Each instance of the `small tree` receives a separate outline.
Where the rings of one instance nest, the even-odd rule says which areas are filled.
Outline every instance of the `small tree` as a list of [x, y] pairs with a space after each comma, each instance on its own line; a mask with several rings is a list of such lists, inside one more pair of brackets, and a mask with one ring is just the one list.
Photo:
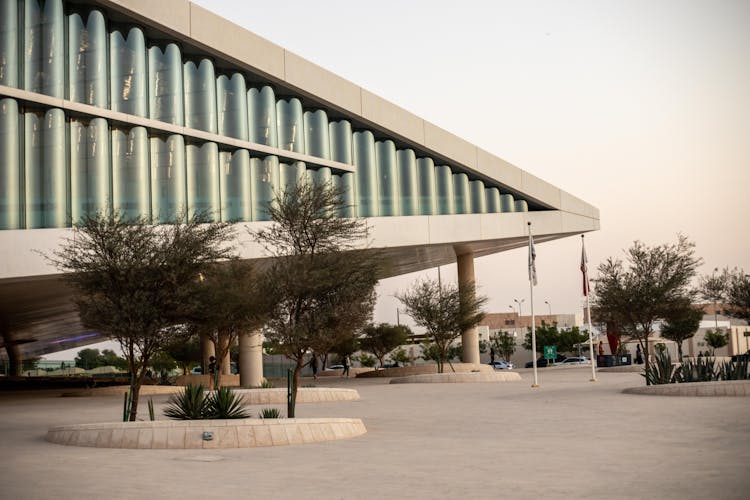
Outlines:
[[728, 333], [726, 333], [721, 330], [717, 330], [715, 331], [710, 329], [706, 331], [704, 339], [707, 345], [709, 345], [712, 349], [712, 355], [715, 355], [715, 350], [722, 347], [726, 346], [728, 343]]
[[510, 359], [516, 350], [516, 338], [508, 332], [501, 331], [492, 338], [491, 345], [495, 352], [506, 361], [510, 361]]
[[728, 290], [728, 301], [732, 314], [737, 317], [750, 321], [750, 275], [746, 274], [744, 270], [735, 268], [730, 275]]
[[344, 337], [351, 336], [370, 320], [374, 306], [378, 267], [374, 252], [356, 249], [367, 239], [367, 230], [362, 219], [338, 218], [337, 214], [343, 206], [342, 191], [329, 185], [301, 183], [277, 196], [269, 211], [273, 223], [269, 228], [252, 233], [273, 257], [263, 281], [263, 290], [273, 301], [272, 313], [264, 328], [264, 335], [277, 349], [295, 362], [292, 396], [288, 417], [293, 417], [299, 377], [309, 352], [326, 353]]
[[114, 367], [122, 370], [126, 370], [128, 366], [127, 360], [117, 354], [112, 350], [108, 349], [104, 349], [101, 354], [101, 360], [103, 366], [114, 366]]
[[391, 361], [398, 364], [405, 365], [411, 361], [410, 357], [406, 350], [402, 346], [393, 351], [390, 355]]
[[[570, 353], [574, 351], [576, 345], [588, 339], [588, 335], [580, 332], [579, 328], [576, 326], [569, 328], [558, 329], [557, 324], [549, 325], [543, 321], [541, 326], [536, 328], [536, 334], [537, 340], [536, 345], [538, 353], [542, 353], [545, 345], [555, 345], [558, 353]], [[528, 327], [525, 337], [523, 345], [525, 349], [531, 350], [531, 329]]]
[[609, 258], [599, 266], [593, 305], [594, 313], [598, 321], [616, 324], [622, 334], [626, 334], [640, 343], [645, 357], [645, 369], [649, 367], [649, 339], [653, 332], [655, 323], [672, 309], [676, 301], [689, 299], [691, 295], [689, 285], [701, 260], [694, 256], [694, 244], [680, 234], [676, 244], [664, 244], [650, 248], [637, 240], [626, 253], [627, 265], [619, 259]]
[[408, 327], [400, 325], [393, 325], [386, 323], [381, 323], [378, 325], [369, 325], [363, 329], [363, 334], [359, 341], [360, 348], [373, 354], [379, 362], [382, 369], [385, 357], [394, 349], [407, 341], [410, 331]]
[[118, 341], [126, 357], [131, 375], [131, 402], [129, 420], [135, 422], [140, 388], [151, 359], [165, 344], [183, 332], [182, 326], [194, 301], [195, 282], [210, 262], [231, 257], [232, 249], [225, 244], [232, 238], [231, 226], [221, 223], [207, 223], [202, 216], [193, 216], [186, 223], [178, 222], [157, 226], [149, 225], [146, 219], [129, 220], [117, 213], [113, 215], [100, 214], [85, 217], [73, 227], [73, 236], [65, 240], [61, 248], [50, 260], [63, 272], [66, 280], [77, 293], [75, 301], [82, 324], [87, 328], [100, 331]]
[[697, 289], [700, 298], [713, 304], [714, 308], [714, 317], [716, 324], [718, 330], [718, 305], [724, 303], [727, 297], [731, 277], [728, 268], [717, 274], [718, 269], [714, 269], [711, 275], [704, 275], [700, 277]]
[[89, 348], [79, 350], [74, 360], [76, 367], [88, 370], [101, 366], [102, 366], [101, 354], [99, 349]]
[[474, 282], [463, 283], [459, 286], [448, 284], [442, 285], [435, 281], [425, 280], [414, 285], [411, 290], [395, 296], [405, 305], [407, 314], [413, 318], [417, 325], [423, 327], [437, 350], [438, 373], [444, 372], [444, 361], [450, 360], [449, 350], [453, 342], [461, 336], [462, 332], [476, 326], [484, 316], [482, 308], [487, 301], [486, 297], [476, 295]]
[[661, 326], [661, 336], [669, 340], [676, 342], [678, 347], [678, 356], [681, 361], [683, 357], [682, 343], [693, 336], [700, 326], [700, 322], [703, 316], [703, 311], [692, 306], [687, 299], [682, 301], [678, 301], [673, 309], [665, 314], [664, 321]]
[[196, 335], [191, 335], [185, 338], [181, 338], [169, 343], [162, 348], [162, 351], [174, 359], [178, 366], [182, 371], [183, 375], [187, 375], [192, 365], [201, 361], [202, 352], [199, 337]]

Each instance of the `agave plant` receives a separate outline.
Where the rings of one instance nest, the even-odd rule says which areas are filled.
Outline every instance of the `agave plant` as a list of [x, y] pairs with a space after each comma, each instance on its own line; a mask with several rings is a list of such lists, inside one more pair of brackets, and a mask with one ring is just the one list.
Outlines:
[[746, 358], [735, 361], [728, 361], [719, 366], [718, 375], [718, 380], [746, 380], [750, 378], [750, 374], [748, 370], [749, 363], [747, 358]]
[[274, 388], [274, 384], [269, 380], [264, 378], [262, 382], [260, 387], [263, 388]]
[[683, 362], [680, 368], [675, 374], [675, 380], [680, 383], [701, 382], [705, 382], [717, 380], [718, 374], [715, 368], [715, 362], [713, 358], [707, 358], [699, 357], [694, 360], [689, 359]]
[[168, 400], [169, 405], [164, 411], [164, 415], [172, 419], [183, 420], [205, 419], [209, 413], [209, 400], [205, 395], [203, 384], [194, 385], [189, 383], [182, 392], [174, 394]]
[[251, 417], [243, 405], [243, 397], [235, 393], [228, 387], [221, 387], [209, 396], [208, 401], [209, 406], [207, 418], [218, 419], [238, 419]]
[[259, 414], [259, 417], [263, 419], [270, 418], [268, 419], [275, 418], [280, 418], [281, 414], [280, 410], [277, 408], [263, 408]]
[[656, 361], [650, 364], [649, 368], [642, 374], [646, 379], [648, 385], [653, 385], [668, 384], [673, 382], [676, 376], [679, 377], [680, 368], [675, 369], [672, 363], [671, 357], [669, 353], [666, 349], [656, 349]]

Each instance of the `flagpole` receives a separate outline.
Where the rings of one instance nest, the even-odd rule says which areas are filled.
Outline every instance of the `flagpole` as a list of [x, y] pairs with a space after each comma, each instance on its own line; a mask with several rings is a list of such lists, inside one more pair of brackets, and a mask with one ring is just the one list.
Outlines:
[[529, 234], [529, 275], [530, 297], [531, 318], [532, 348], [533, 363], [534, 383], [532, 384], [532, 388], [538, 388], [537, 354], [536, 349], [535, 324], [534, 302], [533, 295], [533, 289], [535, 277], [535, 269], [533, 244], [531, 222], [528, 222]]
[[586, 306], [588, 318], [588, 329], [591, 365], [592, 371], [592, 377], [589, 382], [597, 382], [596, 373], [596, 362], [594, 358], [594, 353], [591, 316], [590, 303], [590, 286], [587, 269], [587, 260], [585, 252], [585, 243], [584, 235], [581, 235], [582, 239], [582, 264], [584, 271], [584, 290], [586, 298]]

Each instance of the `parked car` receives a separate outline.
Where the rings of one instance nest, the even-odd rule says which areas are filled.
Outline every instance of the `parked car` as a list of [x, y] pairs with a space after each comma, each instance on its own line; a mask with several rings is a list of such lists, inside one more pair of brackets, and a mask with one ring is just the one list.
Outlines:
[[745, 352], [745, 353], [732, 356], [730, 360], [734, 362], [739, 361], [746, 361], [750, 360], [750, 350], [749, 350]]
[[588, 358], [584, 357], [568, 357], [570, 358], [566, 358], [560, 363], [563, 365], [587, 365], [591, 364], [591, 362]]
[[343, 370], [344, 366], [340, 364], [334, 364], [336, 365], [331, 365], [326, 367], [325, 370], [328, 371]]
[[496, 370], [498, 370], [513, 369], [514, 367], [513, 363], [501, 360], [500, 361], [496, 361], [488, 363]]
[[[542, 357], [537, 359], [537, 366], [538, 368], [547, 367], [548, 365], [548, 360]], [[525, 363], [525, 368], [533, 368], [533, 361], [532, 361]]]

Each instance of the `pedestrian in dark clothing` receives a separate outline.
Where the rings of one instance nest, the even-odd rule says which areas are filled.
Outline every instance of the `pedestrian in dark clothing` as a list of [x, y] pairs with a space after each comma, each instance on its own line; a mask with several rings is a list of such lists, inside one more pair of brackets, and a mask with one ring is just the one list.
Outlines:
[[643, 362], [642, 353], [641, 349], [640, 344], [637, 345], [636, 356], [636, 364], [642, 364]]
[[343, 371], [342, 376], [346, 376], [348, 379], [349, 375], [350, 363], [350, 359], [348, 355], [346, 355], [343, 359]]
[[313, 355], [310, 363], [314, 379], [317, 380], [318, 376], [317, 377], [318, 369], [318, 362], [317, 357], [314, 353]]

